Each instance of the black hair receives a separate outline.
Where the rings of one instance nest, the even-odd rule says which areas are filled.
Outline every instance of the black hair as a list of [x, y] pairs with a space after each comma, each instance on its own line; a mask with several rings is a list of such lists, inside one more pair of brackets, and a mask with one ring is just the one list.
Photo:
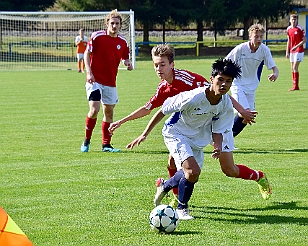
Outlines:
[[219, 74], [222, 74], [230, 76], [234, 79], [235, 78], [240, 78], [242, 73], [241, 68], [238, 64], [230, 59], [220, 58], [219, 59], [215, 61], [212, 65], [212, 67], [211, 76], [214, 77]]

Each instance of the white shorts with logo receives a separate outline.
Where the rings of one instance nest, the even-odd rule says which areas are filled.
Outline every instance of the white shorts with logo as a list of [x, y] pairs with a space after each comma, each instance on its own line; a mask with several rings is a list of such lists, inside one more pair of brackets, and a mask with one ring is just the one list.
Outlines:
[[[248, 109], [248, 108], [252, 111], [256, 110], [255, 109], [255, 93], [247, 93], [239, 86], [235, 87], [231, 87], [230, 90], [232, 94], [232, 96], [244, 109]], [[237, 112], [235, 108], [234, 110], [236, 112]]]
[[84, 59], [84, 53], [77, 53], [77, 59], [79, 60]]
[[[203, 166], [204, 160], [204, 154], [203, 149], [197, 148], [194, 146], [193, 141], [182, 135], [178, 135], [176, 136], [170, 137], [164, 136], [164, 141], [171, 155], [174, 159], [177, 169], [178, 170], [182, 169], [182, 163], [187, 159], [190, 157], [194, 157], [201, 171]], [[223, 135], [222, 152], [232, 152], [234, 149], [234, 139], [232, 131], [229, 132], [221, 134]], [[209, 139], [208, 143], [212, 143], [212, 139]]]
[[93, 84], [86, 82], [86, 86], [85, 84], [86, 89], [87, 99], [89, 100], [91, 93], [97, 90], [99, 90], [100, 94], [100, 100], [102, 104], [112, 105], [116, 105], [114, 104], [118, 103], [118, 96], [117, 92], [116, 87], [112, 87], [103, 85], [96, 82], [93, 83]]
[[304, 59], [304, 52], [299, 52], [301, 53], [295, 52], [297, 53], [290, 53], [289, 60], [290, 58], [290, 62], [302, 62]]

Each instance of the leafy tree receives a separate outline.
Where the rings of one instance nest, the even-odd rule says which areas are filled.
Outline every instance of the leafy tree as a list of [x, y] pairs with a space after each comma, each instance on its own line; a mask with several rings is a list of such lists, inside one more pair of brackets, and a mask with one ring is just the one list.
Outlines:
[[54, 4], [56, 0], [29, 0], [25, 1], [21, 0], [1, 0], [0, 3], [0, 10], [3, 11], [37, 11], [44, 10], [49, 7], [53, 5], [55, 5]]
[[260, 0], [256, 1], [240, 0], [236, 0], [238, 1], [233, 1], [233, 5], [232, 5], [230, 10], [236, 13], [238, 21], [244, 24], [244, 32], [243, 39], [248, 39], [248, 29], [251, 24], [253, 24], [254, 19], [258, 19], [260, 21], [267, 19], [269, 19], [276, 22], [279, 17], [284, 17], [287, 13], [292, 0]]

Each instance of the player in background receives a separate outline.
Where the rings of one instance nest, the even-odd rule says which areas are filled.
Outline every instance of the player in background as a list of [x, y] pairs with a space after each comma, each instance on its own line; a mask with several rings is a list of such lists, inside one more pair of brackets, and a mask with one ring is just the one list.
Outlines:
[[300, 62], [302, 62], [304, 58], [304, 49], [303, 45], [305, 44], [307, 40], [306, 38], [304, 29], [297, 23], [298, 19], [296, 14], [292, 14], [291, 16], [290, 14], [290, 26], [288, 26], [287, 31], [287, 36], [288, 38], [286, 50], [286, 58], [290, 59], [291, 65], [292, 77], [293, 87], [288, 90], [291, 91], [299, 90], [299, 72], [298, 67], [299, 69]]
[[84, 30], [82, 29], [79, 30], [79, 34], [77, 37], [76, 35], [75, 44], [77, 48], [76, 50], [77, 56], [77, 62], [78, 72], [81, 73], [81, 72], [84, 73], [85, 66], [84, 61], [84, 52], [85, 52], [88, 40], [87, 36], [84, 35]]
[[[209, 83], [203, 76], [186, 70], [181, 70], [174, 67], [174, 62], [175, 52], [173, 47], [168, 44], [160, 44], [154, 47], [153, 46], [151, 53], [155, 71], [157, 75], [161, 80], [155, 93], [146, 104], [125, 117], [111, 124], [109, 129], [112, 134], [115, 129], [119, 127], [124, 123], [128, 121], [143, 117], [150, 114], [152, 110], [161, 106], [167, 98], [176, 95], [181, 92], [191, 90], [199, 87], [208, 85]], [[131, 143], [126, 146], [131, 149], [137, 144], [138, 145], [145, 140], [147, 136], [154, 127], [161, 119], [157, 118], [155, 113], [144, 132]], [[254, 122], [254, 113], [247, 111], [233, 99], [234, 105], [246, 118], [247, 122]], [[171, 177], [177, 172], [172, 156], [169, 154], [168, 167], [167, 166], [169, 178]], [[176, 188], [172, 190], [176, 198], [169, 204], [173, 206], [177, 201], [177, 190]]]
[[[263, 65], [266, 65], [267, 69], [274, 72], [268, 75], [268, 81], [274, 82], [278, 77], [279, 71], [274, 61], [269, 48], [264, 44], [262, 43], [265, 30], [261, 24], [254, 24], [248, 29], [249, 35], [249, 41], [238, 45], [225, 57], [234, 61], [242, 68], [242, 76], [234, 79], [233, 83], [230, 90], [235, 100], [243, 106], [246, 110], [255, 111], [255, 97], [257, 88], [260, 82], [261, 74]], [[244, 128], [247, 124], [246, 120], [243, 117], [238, 111], [234, 119], [233, 134], [235, 138]]]
[[214, 148], [212, 157], [219, 160], [222, 170], [230, 177], [240, 178], [244, 179], [257, 181], [263, 198], [268, 200], [272, 191], [264, 172], [253, 170], [242, 164], [234, 164], [233, 154], [234, 144], [234, 140], [232, 130], [234, 114], [231, 99], [227, 93], [231, 86], [233, 79], [241, 77], [241, 67], [230, 59], [218, 59], [213, 63], [209, 86], [199, 88], [189, 91], [183, 92], [173, 97], [166, 99], [162, 107], [159, 111], [159, 117], [162, 118], [166, 115], [172, 114], [165, 122], [162, 133], [166, 145], [175, 162], [178, 171], [167, 181], [160, 177], [156, 182], [157, 190], [154, 200], [154, 205], [158, 206], [165, 195], [174, 187], [178, 187], [178, 203], [177, 210], [180, 220], [189, 220], [193, 219], [188, 210], [188, 203], [192, 195], [195, 183], [197, 182], [204, 162], [204, 153], [202, 149], [213, 141]]
[[86, 117], [85, 130], [85, 137], [80, 149], [83, 152], [88, 152], [93, 130], [96, 124], [98, 112], [100, 111], [100, 105], [102, 104], [103, 115], [102, 128], [102, 152], [118, 152], [121, 150], [111, 147], [111, 140], [112, 134], [109, 133], [108, 128], [113, 121], [114, 109], [115, 105], [118, 101], [118, 97], [116, 87], [116, 78], [120, 61], [122, 60], [125, 66], [127, 66], [127, 70], [132, 70], [133, 68], [132, 63], [129, 58], [129, 47], [127, 41], [119, 33], [122, 23], [121, 15], [114, 9], [106, 18], [106, 23], [107, 29], [92, 33], [91, 37], [85, 52], [86, 80], [86, 92], [89, 103], [89, 111]]

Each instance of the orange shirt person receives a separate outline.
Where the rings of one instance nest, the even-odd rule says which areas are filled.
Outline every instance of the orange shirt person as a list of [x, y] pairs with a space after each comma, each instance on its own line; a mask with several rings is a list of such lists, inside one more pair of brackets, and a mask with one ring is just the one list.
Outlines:
[[85, 52], [88, 40], [88, 39], [84, 34], [84, 30], [82, 29], [79, 30], [79, 34], [77, 37], [76, 35], [75, 44], [77, 48], [76, 50], [77, 56], [77, 60], [78, 72], [81, 73], [81, 72], [84, 73], [85, 66], [84, 61], [84, 52]]

